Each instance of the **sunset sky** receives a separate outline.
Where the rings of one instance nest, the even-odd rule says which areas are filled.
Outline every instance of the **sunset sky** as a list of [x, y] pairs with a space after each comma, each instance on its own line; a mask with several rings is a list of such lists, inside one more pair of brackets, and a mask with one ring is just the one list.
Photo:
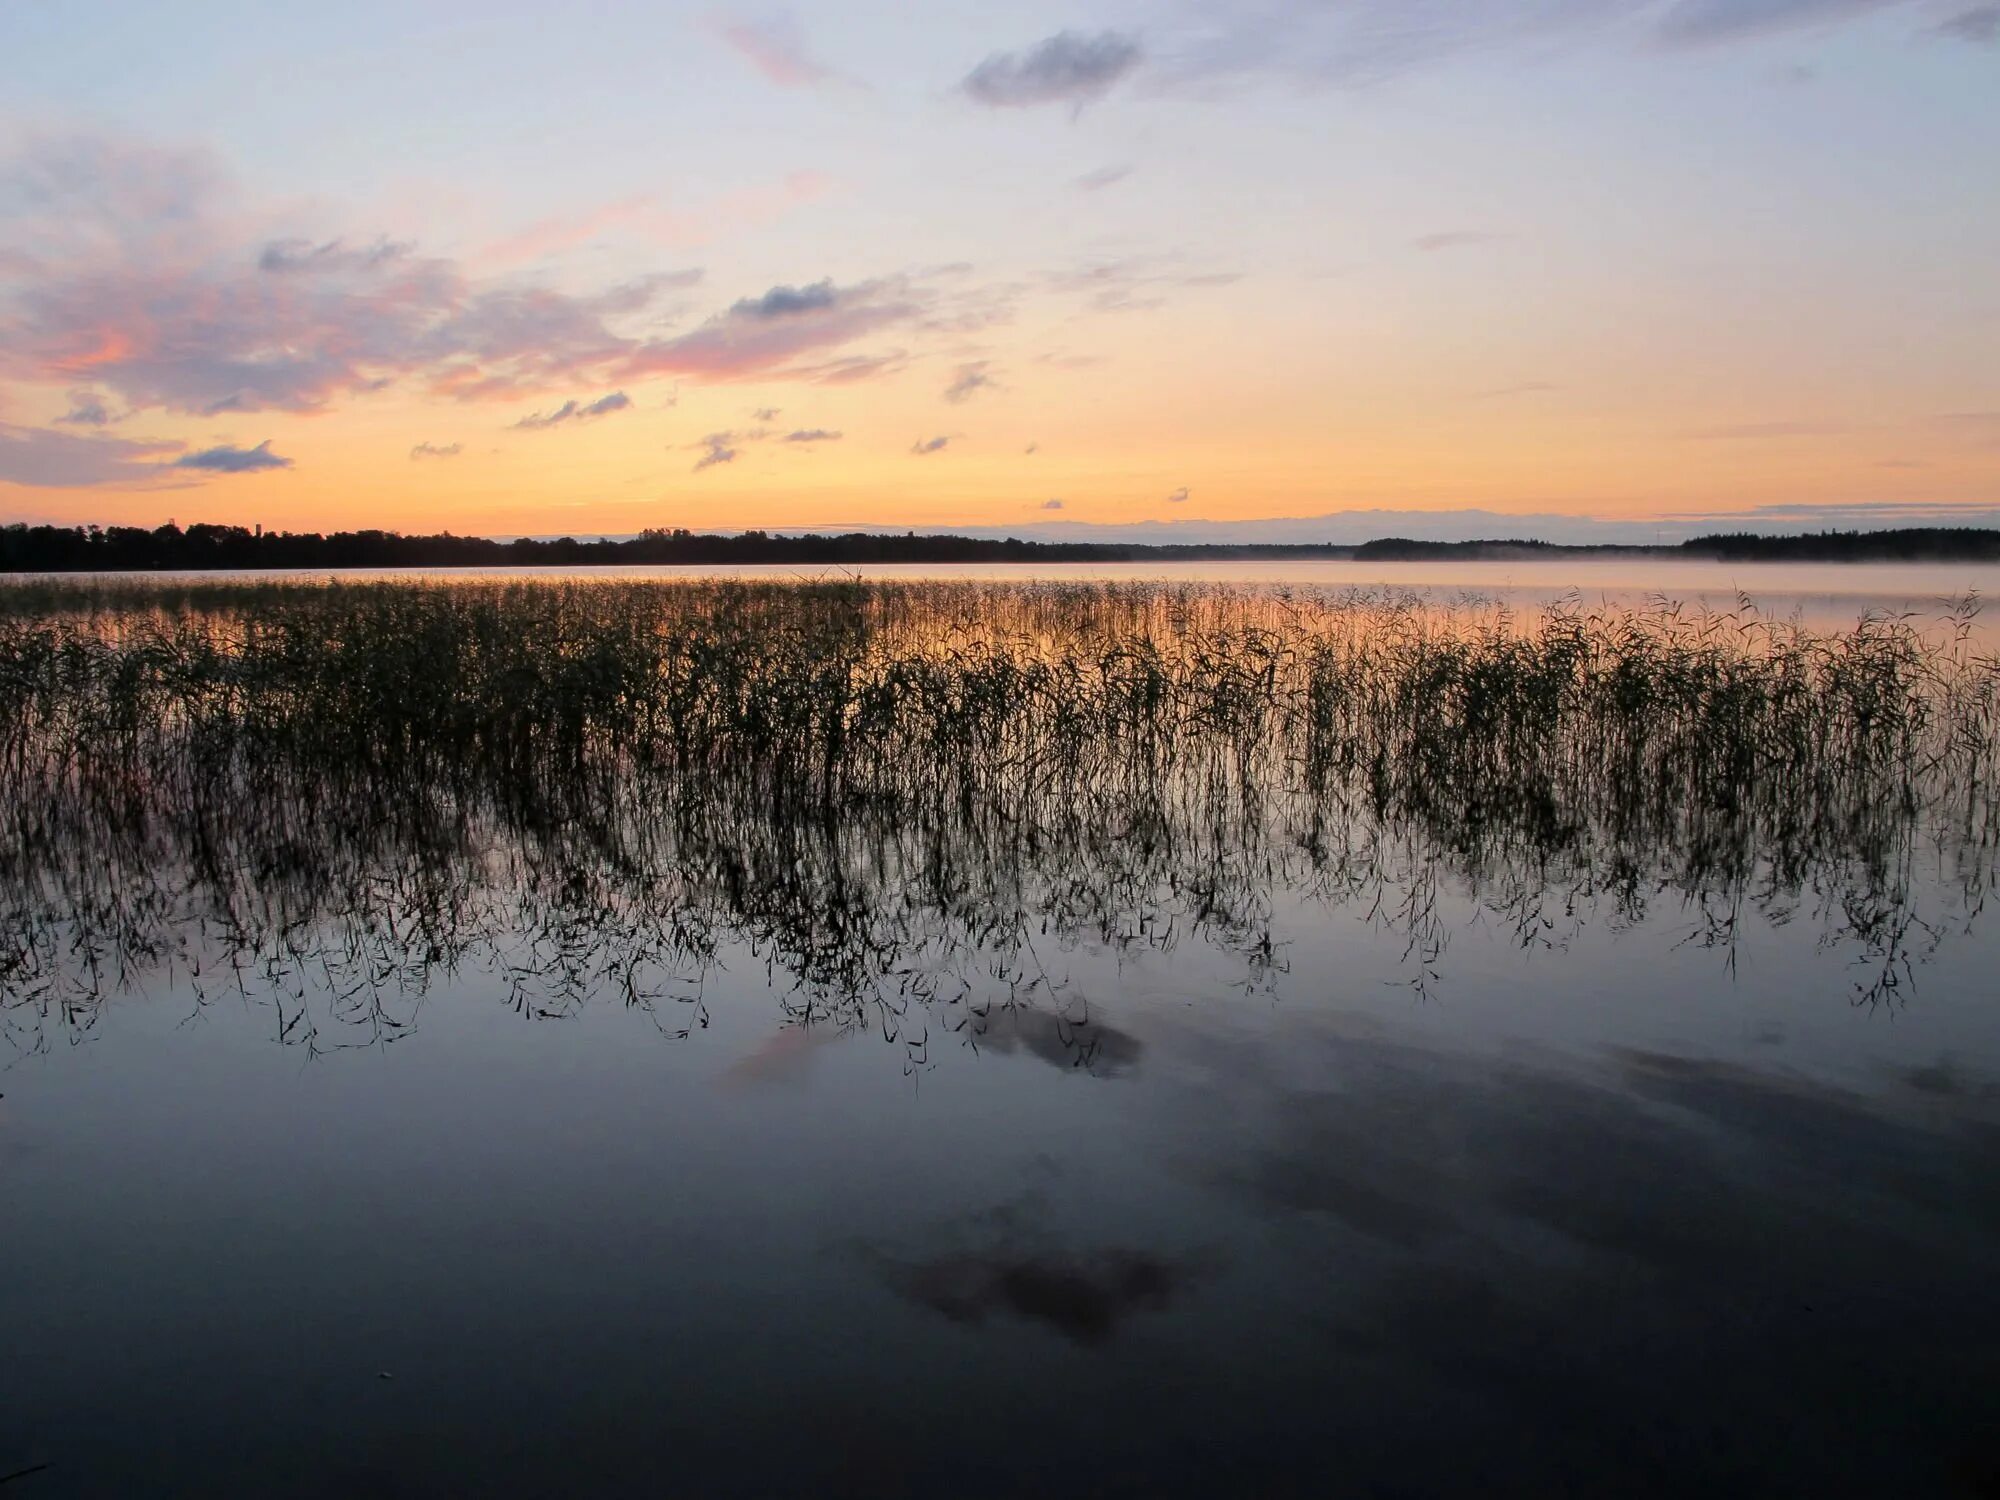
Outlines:
[[1484, 510], [1522, 519], [1501, 531], [1599, 535], [1592, 520], [1671, 527], [1695, 517], [1780, 523], [2000, 520], [2000, 5], [1975, 0], [1072, 0], [720, 7], [674, 3], [95, 3], [0, 8], [0, 519], [567, 534], [795, 526], [1051, 527]]

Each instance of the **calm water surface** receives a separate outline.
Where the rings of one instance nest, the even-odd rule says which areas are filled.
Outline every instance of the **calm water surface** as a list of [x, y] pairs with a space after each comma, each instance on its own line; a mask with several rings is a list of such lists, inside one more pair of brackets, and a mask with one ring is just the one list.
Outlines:
[[[1705, 883], [1697, 837], [1653, 830], [1628, 871], [1458, 833], [1372, 840], [1341, 857], [1176, 825], [1115, 827], [1086, 842], [1021, 843], [941, 809], [936, 819], [777, 831], [738, 864], [635, 845], [529, 856], [518, 832], [462, 837], [453, 860], [356, 817], [336, 875], [301, 875], [266, 821], [231, 855], [236, 900], [160, 946], [73, 948], [46, 994], [15, 983], [0, 1049], [0, 1471], [12, 1495], [732, 1495], [2000, 1493], [2000, 944], [1985, 906], [1991, 857], [1922, 829], [1887, 871], [1834, 864]], [[1842, 618], [1988, 586], [1991, 570], [1473, 566], [1421, 575], [1437, 589], [1715, 594], [1750, 586], [1770, 611]], [[15, 859], [12, 941], [161, 931], [193, 909], [179, 871]]]
[[416, 569], [314, 570], [144, 575], [195, 580], [427, 578], [786, 579], [858, 576], [872, 581], [957, 580], [1008, 582], [1087, 580], [1130, 582], [1278, 584], [1317, 588], [1418, 590], [1443, 599], [1470, 594], [1528, 608], [1571, 594], [1587, 604], [1639, 605], [1661, 596], [1695, 608], [1731, 609], [1746, 595], [1773, 616], [1801, 618], [1821, 627], [1843, 627], [1870, 610], [1935, 611], [1942, 601], [1974, 594], [1989, 600], [2000, 596], [2000, 564], [1781, 564], [1615, 558], [1603, 560], [1416, 562], [1272, 561], [1055, 565], [1017, 564], [902, 564], [833, 569], [770, 565], [714, 567], [456, 569], [439, 574]]

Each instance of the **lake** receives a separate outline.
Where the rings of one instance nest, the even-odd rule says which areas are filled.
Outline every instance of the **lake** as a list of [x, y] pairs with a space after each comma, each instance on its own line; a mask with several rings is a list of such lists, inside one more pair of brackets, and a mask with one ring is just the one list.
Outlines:
[[864, 583], [773, 584], [766, 569], [692, 579], [118, 580], [0, 585], [0, 1478], [10, 1495], [874, 1495], [2000, 1493], [2000, 943], [1986, 908], [2000, 870], [2000, 673], [1990, 621], [1944, 605], [1995, 580], [1978, 568], [1318, 564], [1300, 568], [866, 570]]

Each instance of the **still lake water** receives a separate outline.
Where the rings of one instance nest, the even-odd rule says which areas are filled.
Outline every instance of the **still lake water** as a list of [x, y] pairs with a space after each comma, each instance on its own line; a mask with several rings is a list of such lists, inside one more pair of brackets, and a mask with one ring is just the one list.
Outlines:
[[[1010, 842], [944, 814], [919, 826], [870, 819], [757, 845], [763, 883], [662, 875], [628, 848], [551, 872], [498, 835], [464, 841], [457, 869], [359, 831], [339, 863], [347, 902], [302, 896], [265, 830], [234, 891], [270, 903], [280, 937], [246, 946], [217, 915], [167, 948], [88, 954], [91, 988], [40, 1004], [11, 989], [0, 1051], [0, 1474], [19, 1495], [1276, 1495], [2000, 1493], [2000, 940], [1985, 909], [1993, 855], [1919, 833], [1889, 875], [1808, 864], [1800, 874], [1704, 885], [1693, 840], [1654, 830], [1637, 873], [1442, 838], [1365, 841], [1349, 859], [1137, 824], [1077, 842]], [[1827, 625], [1992, 586], [1994, 569], [1491, 565], [1254, 571], [1295, 583], [1388, 583], [1511, 598], [1753, 598]], [[40, 868], [14, 913], [110, 912], [134, 932], [179, 911], [172, 871], [100, 871], [72, 888]], [[698, 918], [715, 942], [690, 966], [659, 923]], [[867, 576], [1007, 576], [1007, 570], [864, 570]]]
[[1985, 599], [2000, 598], [2000, 564], [1768, 564], [1616, 557], [1543, 561], [1446, 561], [1374, 563], [1270, 560], [1049, 566], [1029, 564], [889, 564], [850, 569], [784, 566], [590, 568], [297, 570], [143, 575], [147, 579], [217, 580], [518, 579], [583, 579], [658, 580], [724, 578], [750, 581], [858, 577], [877, 582], [948, 580], [1027, 583], [1044, 580], [1287, 585], [1325, 589], [1378, 588], [1418, 591], [1445, 599], [1471, 594], [1527, 607], [1572, 594], [1585, 603], [1637, 605], [1655, 597], [1718, 610], [1732, 608], [1744, 594], [1772, 615], [1801, 618], [1824, 628], [1844, 627], [1865, 610], [1935, 611], [1941, 601], [1974, 593]]

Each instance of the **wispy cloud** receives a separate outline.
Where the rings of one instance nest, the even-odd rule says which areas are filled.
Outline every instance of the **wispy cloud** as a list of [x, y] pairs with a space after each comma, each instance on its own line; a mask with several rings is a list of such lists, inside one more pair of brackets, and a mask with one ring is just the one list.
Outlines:
[[1935, 29], [1938, 35], [1954, 40], [1974, 45], [1989, 46], [2000, 44], [2000, 5], [1981, 5], [1966, 10], [1939, 23]]
[[[702, 453], [694, 466], [694, 473], [716, 465], [735, 461], [745, 447], [772, 442], [782, 445], [808, 446], [841, 440], [843, 434], [839, 431], [822, 428], [801, 428], [779, 434], [762, 425], [751, 429], [712, 432], [691, 446]], [[767, 413], [776, 416], [776, 409], [766, 408], [756, 414], [761, 418]]]
[[832, 352], [880, 330], [920, 321], [935, 306], [936, 298], [906, 277], [839, 286], [828, 280], [802, 286], [776, 285], [759, 296], [740, 299], [726, 310], [688, 333], [643, 344], [629, 355], [623, 366], [633, 378], [670, 373], [714, 381], [790, 376], [840, 383], [867, 378], [892, 366], [889, 357], [850, 355], [814, 366], [807, 357]]
[[200, 153], [162, 152], [103, 138], [33, 139], [0, 165], [0, 246], [19, 268], [0, 284], [0, 376], [32, 381], [87, 380], [133, 406], [195, 413], [321, 410], [338, 397], [379, 389], [384, 382], [412, 377], [448, 394], [482, 397], [530, 389], [617, 356], [628, 345], [586, 301], [541, 287], [474, 284], [455, 263], [382, 242], [351, 248], [342, 240], [245, 241], [243, 207], [213, 161]]
[[[621, 322], [653, 312], [662, 294], [695, 285], [698, 271], [653, 272], [586, 294], [523, 281], [478, 278], [462, 263], [382, 238], [252, 233], [297, 210], [248, 203], [215, 161], [204, 153], [158, 151], [108, 137], [31, 138], [0, 161], [0, 380], [87, 384], [132, 408], [203, 414], [325, 410], [342, 399], [402, 382], [465, 401], [520, 400], [586, 380], [635, 380], [657, 373], [726, 380], [750, 369], [773, 371], [808, 352], [828, 359], [880, 358], [842, 347], [872, 329], [945, 311], [944, 293], [902, 279], [838, 288], [824, 281], [744, 299], [681, 338], [635, 337]], [[855, 364], [823, 378], [862, 379], [865, 368]]]
[[[1170, 293], [1180, 290], [1204, 290], [1227, 286], [1241, 280], [1241, 272], [1192, 270], [1175, 255], [1135, 255], [1089, 262], [1043, 274], [1040, 284], [1057, 293], [1082, 294], [1089, 310], [1103, 312], [1150, 311], [1164, 306]], [[1094, 356], [1069, 356], [1051, 353], [1041, 356], [1041, 362], [1079, 369], [1097, 361]]]
[[946, 448], [950, 441], [949, 436], [942, 435], [917, 441], [909, 451], [915, 456], [927, 456], [941, 451]]
[[462, 443], [454, 442], [444, 445], [437, 445], [427, 442], [421, 442], [410, 449], [409, 458], [414, 461], [430, 458], [435, 459], [446, 459], [458, 456], [462, 451]]
[[1052, 498], [1042, 502], [1040, 509], [1046, 511], [1062, 511], [1065, 507], [1065, 502], [1059, 498]]
[[1275, 77], [1308, 87], [1361, 87], [1473, 53], [1518, 51], [1594, 41], [1630, 52], [1721, 46], [1779, 33], [1837, 26], [1880, 12], [1913, 8], [1918, 0], [1495, 0], [1479, 4], [1421, 0], [1343, 0], [1337, 4], [1302, 4], [1295, 0], [1169, 0], [1149, 19], [1147, 85], [1157, 91], [1213, 97]]
[[1123, 181], [1131, 175], [1133, 168], [1129, 165], [1104, 166], [1073, 178], [1072, 185], [1083, 192], [1097, 192]]
[[693, 466], [692, 472], [698, 473], [715, 466], [734, 462], [739, 454], [738, 435], [732, 432], [716, 432], [704, 437], [698, 446], [704, 450]]
[[961, 85], [968, 96], [990, 107], [1024, 107], [1049, 104], [1067, 104], [1075, 111], [1100, 98], [1138, 66], [1143, 52], [1135, 38], [1111, 30], [1093, 34], [1065, 31], [1048, 38], [1023, 51], [991, 54], [969, 73]]
[[230, 474], [293, 468], [293, 460], [276, 454], [270, 449], [270, 440], [266, 439], [253, 447], [246, 448], [225, 444], [185, 454], [175, 460], [172, 467]]
[[1492, 244], [1504, 237], [1491, 232], [1467, 229], [1454, 229], [1428, 233], [1415, 237], [1411, 242], [1413, 247], [1423, 251], [1430, 252]]
[[981, 360], [962, 364], [958, 366], [952, 379], [943, 392], [943, 400], [953, 404], [962, 404], [982, 390], [996, 388], [996, 380], [988, 373], [990, 361]]
[[1186, 486], [1181, 486], [1166, 496], [1166, 502], [1170, 504], [1184, 504], [1190, 499], [1190, 489]]
[[760, 19], [722, 18], [713, 23], [716, 34], [769, 81], [782, 88], [807, 88], [833, 77], [832, 71], [814, 57], [795, 18], [786, 12]]
[[898, 349], [879, 354], [844, 356], [829, 360], [788, 366], [783, 373], [788, 378], [808, 381], [815, 384], [836, 385], [856, 384], [892, 375], [903, 369], [909, 361], [905, 351]]
[[80, 389], [69, 392], [70, 408], [66, 414], [55, 419], [58, 424], [98, 427], [107, 426], [115, 420], [102, 399], [96, 392], [86, 389]]
[[161, 469], [160, 456], [177, 451], [181, 444], [68, 433], [0, 423], [0, 481], [34, 487], [62, 488], [144, 482], [157, 479]]
[[531, 413], [511, 425], [518, 430], [542, 430], [573, 422], [584, 422], [632, 408], [633, 401], [623, 390], [615, 391], [588, 403], [580, 403], [574, 399], [567, 400], [559, 407], [545, 414]]
[[578, 401], [572, 399], [564, 402], [561, 406], [546, 414], [532, 413], [517, 420], [512, 426], [517, 430], [540, 430], [558, 426], [575, 418], [579, 409]]
[[[710, 199], [689, 204], [671, 203], [652, 193], [629, 195], [588, 207], [547, 215], [479, 248], [468, 259], [482, 269], [504, 269], [537, 262], [613, 238], [679, 253], [710, 244], [723, 236], [771, 224], [800, 205], [824, 195], [832, 183], [822, 172], [796, 169], [772, 181], [737, 183]], [[691, 284], [701, 276], [697, 269], [667, 273]]]
[[415, 247], [406, 243], [393, 243], [383, 239], [365, 247], [349, 247], [338, 239], [316, 245], [302, 238], [268, 242], [258, 258], [258, 269], [270, 274], [321, 273], [340, 271], [372, 271], [410, 254]]
[[1727, 42], [1771, 33], [1844, 21], [1897, 4], [1905, 0], [1678, 0], [1659, 21], [1656, 34], [1664, 43], [1682, 45], [1700, 45]]
[[1706, 441], [1721, 441], [1778, 439], [1839, 434], [1850, 430], [1846, 424], [1796, 420], [1780, 420], [1716, 426], [1692, 430], [1683, 435], [1691, 439]]

